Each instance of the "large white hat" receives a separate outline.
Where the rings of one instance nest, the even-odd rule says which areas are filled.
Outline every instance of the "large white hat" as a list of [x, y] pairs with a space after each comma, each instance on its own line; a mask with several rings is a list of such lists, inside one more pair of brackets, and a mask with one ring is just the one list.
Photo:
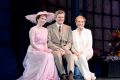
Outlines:
[[33, 23], [37, 23], [36, 18], [36, 17], [40, 15], [45, 15], [43, 14], [47, 15], [47, 19], [46, 22], [50, 22], [54, 20], [55, 18], [55, 17], [54, 13], [45, 11], [40, 11], [42, 12], [38, 12], [37, 14], [26, 15], [25, 18]]

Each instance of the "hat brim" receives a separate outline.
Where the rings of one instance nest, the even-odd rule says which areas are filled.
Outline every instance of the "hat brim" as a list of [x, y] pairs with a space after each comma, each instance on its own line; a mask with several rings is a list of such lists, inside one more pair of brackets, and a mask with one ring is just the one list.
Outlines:
[[39, 15], [45, 15], [43, 14], [47, 15], [47, 17], [46, 22], [50, 22], [54, 20], [55, 18], [55, 17], [54, 13], [44, 11], [42, 12], [38, 12], [37, 14], [33, 14], [25, 16], [25, 18], [33, 23], [37, 24], [35, 23], [38, 23], [36, 21], [36, 17]]

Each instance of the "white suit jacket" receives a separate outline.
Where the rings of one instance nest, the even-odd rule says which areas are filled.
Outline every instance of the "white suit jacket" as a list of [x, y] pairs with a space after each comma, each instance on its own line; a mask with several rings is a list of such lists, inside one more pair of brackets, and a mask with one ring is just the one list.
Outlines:
[[88, 59], [92, 58], [93, 54], [92, 41], [92, 35], [90, 30], [85, 28], [84, 27], [81, 33], [80, 32], [79, 34], [77, 29], [73, 30], [72, 34], [73, 36], [73, 40], [72, 51], [75, 52], [76, 51], [80, 53], [80, 54], [84, 53], [82, 54], [86, 54], [87, 58]]

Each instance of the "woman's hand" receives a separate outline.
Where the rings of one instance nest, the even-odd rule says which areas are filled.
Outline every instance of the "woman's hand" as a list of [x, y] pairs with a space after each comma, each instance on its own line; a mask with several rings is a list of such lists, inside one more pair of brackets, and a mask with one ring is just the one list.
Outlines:
[[80, 57], [80, 53], [78, 52], [74, 52], [75, 55], [79, 58]]
[[52, 50], [47, 48], [45, 48], [44, 51], [50, 53], [52, 52]]
[[48, 53], [51, 53], [53, 51], [50, 49], [48, 49]]

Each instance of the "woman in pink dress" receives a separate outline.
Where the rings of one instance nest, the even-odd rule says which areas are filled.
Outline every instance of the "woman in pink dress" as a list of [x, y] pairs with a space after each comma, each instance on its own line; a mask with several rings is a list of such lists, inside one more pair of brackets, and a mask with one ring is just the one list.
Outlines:
[[51, 52], [53, 51], [49, 49], [48, 50], [47, 43], [47, 37], [48, 33], [47, 28], [44, 28], [43, 26], [46, 22], [47, 21], [53, 18], [49, 18], [54, 14], [50, 13], [49, 13], [45, 11], [41, 12], [39, 12], [35, 15], [34, 13], [34, 15], [30, 15], [26, 16], [27, 19], [33, 22], [35, 22], [38, 24], [36, 25], [30, 29], [29, 33], [30, 43], [29, 47], [28, 48], [27, 53], [24, 60], [23, 65], [25, 69], [23, 73], [22, 77], [21, 77], [17, 80], [59, 80], [59, 79], [56, 67], [54, 62], [54, 58]]

